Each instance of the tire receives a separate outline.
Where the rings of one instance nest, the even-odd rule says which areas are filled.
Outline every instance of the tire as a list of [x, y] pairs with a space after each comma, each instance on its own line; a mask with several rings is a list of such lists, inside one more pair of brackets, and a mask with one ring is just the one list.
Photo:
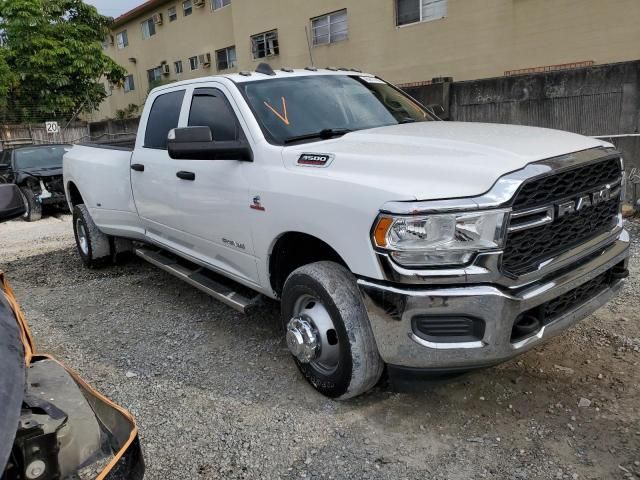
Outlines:
[[42, 206], [36, 197], [36, 194], [30, 188], [26, 187], [20, 187], [20, 189], [26, 209], [23, 219], [28, 222], [32, 222], [40, 220], [42, 217]]
[[[345, 268], [336, 263], [327, 261], [309, 264], [295, 270], [286, 280], [283, 290], [281, 302], [281, 315], [283, 324], [287, 333], [287, 342], [292, 352], [291, 342], [291, 329], [297, 328], [296, 318], [306, 319], [314, 326], [313, 331], [320, 340], [315, 359], [308, 362], [302, 361], [295, 354], [293, 357], [299, 369], [310, 384], [318, 391], [328, 397], [341, 400], [352, 398], [366, 392], [375, 386], [383, 372], [384, 364], [379, 354], [363, 301], [354, 276]], [[327, 329], [326, 313], [330, 318], [333, 328]]]
[[111, 238], [100, 231], [93, 221], [85, 205], [80, 203], [73, 208], [73, 223], [75, 239], [78, 252], [84, 264], [89, 268], [95, 268], [102, 267], [111, 263], [112, 259], [112, 245]]

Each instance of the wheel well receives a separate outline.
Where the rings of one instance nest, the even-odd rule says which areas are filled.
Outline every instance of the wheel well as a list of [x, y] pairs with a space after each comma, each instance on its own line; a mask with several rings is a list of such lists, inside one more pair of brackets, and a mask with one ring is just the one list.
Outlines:
[[70, 182], [68, 185], [68, 190], [70, 201], [72, 205], [73, 206], [74, 206], [85, 203], [78, 189], [75, 185], [74, 183]]
[[280, 237], [275, 244], [270, 256], [269, 263], [270, 282], [274, 291], [280, 296], [285, 282], [288, 277], [293, 271], [302, 266], [319, 261], [333, 261], [342, 265], [348, 268], [345, 262], [333, 248], [323, 241], [313, 236], [307, 234], [296, 232], [288, 232]]

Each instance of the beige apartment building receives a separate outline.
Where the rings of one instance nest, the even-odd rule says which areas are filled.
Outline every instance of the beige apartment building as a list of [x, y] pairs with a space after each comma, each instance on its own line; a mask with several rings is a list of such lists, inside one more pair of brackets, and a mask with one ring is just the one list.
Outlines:
[[151, 86], [166, 82], [253, 69], [261, 62], [267, 62], [275, 68], [287, 67], [300, 68], [314, 63], [317, 67], [331, 66], [356, 68], [376, 74], [396, 84], [420, 83], [443, 76], [466, 80], [500, 76], [539, 67], [555, 68], [608, 63], [640, 59], [640, 0], [150, 0], [114, 20], [111, 35], [104, 44], [107, 53], [130, 73], [123, 85], [108, 86], [108, 97], [90, 119], [114, 118], [117, 111], [131, 104], [142, 105]]

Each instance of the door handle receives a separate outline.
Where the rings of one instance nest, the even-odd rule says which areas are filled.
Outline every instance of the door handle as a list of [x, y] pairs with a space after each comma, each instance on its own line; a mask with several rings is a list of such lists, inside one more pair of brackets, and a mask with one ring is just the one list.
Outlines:
[[195, 173], [186, 171], [178, 171], [176, 174], [177, 177], [184, 180], [194, 181], [195, 179]]
[[143, 164], [139, 164], [135, 163], [137, 164], [131, 164], [131, 170], [133, 170], [139, 172], [144, 172], [145, 168]]

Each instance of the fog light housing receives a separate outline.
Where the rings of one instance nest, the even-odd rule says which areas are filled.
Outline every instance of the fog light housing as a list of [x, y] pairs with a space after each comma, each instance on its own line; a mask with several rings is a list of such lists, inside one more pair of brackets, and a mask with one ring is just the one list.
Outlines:
[[485, 322], [481, 319], [464, 316], [443, 316], [417, 315], [412, 318], [412, 329], [414, 334], [418, 337], [424, 340], [435, 343], [454, 343], [475, 342], [483, 340], [485, 329]]

